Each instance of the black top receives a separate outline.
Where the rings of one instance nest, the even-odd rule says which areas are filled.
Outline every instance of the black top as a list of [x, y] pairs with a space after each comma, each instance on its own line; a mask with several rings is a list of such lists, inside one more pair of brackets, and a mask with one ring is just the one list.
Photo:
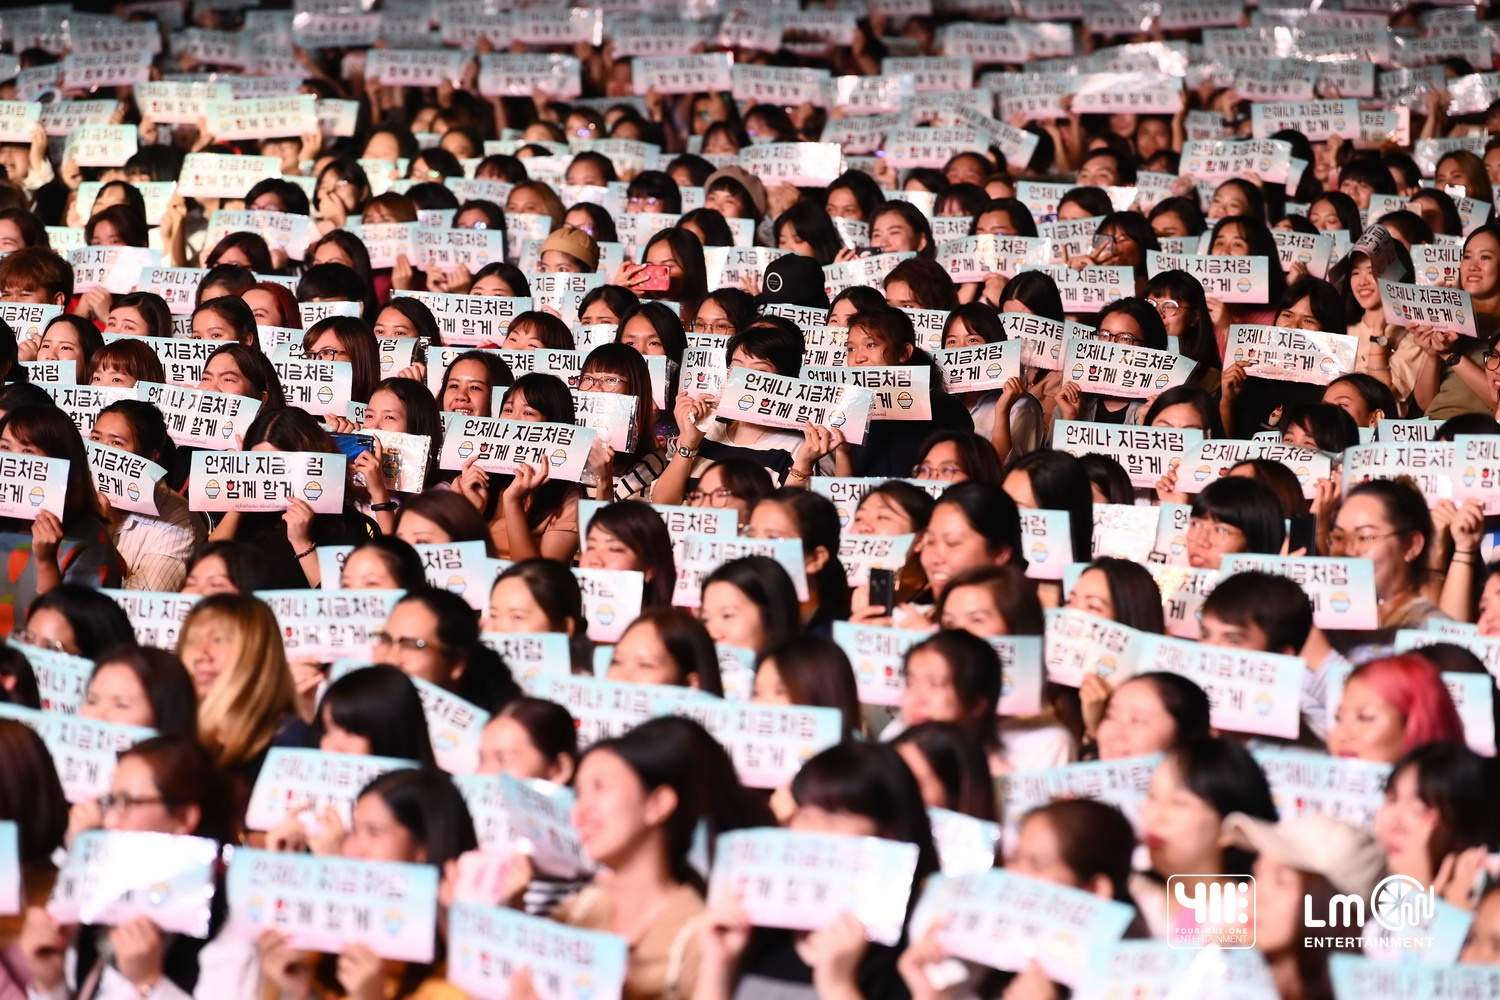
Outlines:
[[861, 445], [851, 446], [856, 476], [864, 477], [909, 478], [921, 457], [921, 444], [932, 434], [941, 431], [974, 431], [973, 419], [967, 407], [953, 395], [934, 390], [931, 394], [932, 420], [925, 421], [870, 420], [865, 440]]
[[[812, 970], [796, 952], [793, 931], [758, 929], [752, 933], [733, 996], [735, 1000], [815, 1000]], [[861, 960], [857, 975], [857, 984], [865, 1000], [910, 1000], [910, 994], [897, 969], [897, 961], [905, 945], [904, 940], [894, 947], [871, 943]]]

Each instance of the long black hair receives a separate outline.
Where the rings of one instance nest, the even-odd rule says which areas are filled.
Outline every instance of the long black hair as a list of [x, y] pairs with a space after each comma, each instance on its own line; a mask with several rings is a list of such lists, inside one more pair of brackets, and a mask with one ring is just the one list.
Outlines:
[[316, 746], [328, 722], [370, 741], [370, 755], [415, 761], [425, 767], [436, 767], [422, 701], [415, 685], [406, 674], [394, 666], [379, 664], [349, 672], [332, 683], [322, 697], [309, 743]]

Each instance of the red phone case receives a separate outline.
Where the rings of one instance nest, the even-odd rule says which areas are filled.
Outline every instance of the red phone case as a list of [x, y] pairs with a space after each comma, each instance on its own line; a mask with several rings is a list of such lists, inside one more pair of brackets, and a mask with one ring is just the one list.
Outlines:
[[644, 265], [642, 273], [646, 275], [646, 280], [636, 285], [636, 289], [647, 291], [667, 291], [670, 286], [670, 268], [666, 265]]

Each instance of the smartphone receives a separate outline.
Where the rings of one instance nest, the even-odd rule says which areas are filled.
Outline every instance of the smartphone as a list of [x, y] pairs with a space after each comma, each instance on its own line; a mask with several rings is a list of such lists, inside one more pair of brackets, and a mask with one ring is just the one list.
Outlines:
[[364, 434], [333, 434], [332, 437], [342, 453], [351, 461], [358, 458], [362, 454], [366, 452], [373, 452], [374, 437]]
[[879, 247], [871, 246], [865, 246], [863, 247], [856, 247], [852, 248], [856, 257], [863, 258], [880, 254], [883, 252]]
[[1288, 553], [1302, 552], [1308, 554], [1315, 553], [1317, 521], [1316, 515], [1309, 513], [1293, 514], [1290, 520], [1288, 539]]
[[888, 609], [893, 609], [895, 605], [895, 571], [888, 569], [882, 569], [872, 568], [869, 572], [869, 603], [871, 607], [878, 607]]
[[644, 276], [645, 280], [635, 284], [633, 288], [638, 291], [666, 292], [670, 286], [670, 267], [666, 265], [644, 265], [639, 273]]

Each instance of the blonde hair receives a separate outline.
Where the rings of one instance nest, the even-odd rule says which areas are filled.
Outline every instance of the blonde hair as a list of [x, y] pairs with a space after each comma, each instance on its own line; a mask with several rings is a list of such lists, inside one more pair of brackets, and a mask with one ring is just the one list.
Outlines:
[[246, 595], [220, 594], [202, 598], [187, 616], [180, 631], [178, 651], [181, 656], [191, 635], [200, 629], [222, 626], [233, 636], [232, 662], [200, 700], [198, 715], [199, 739], [221, 766], [230, 767], [250, 759], [269, 745], [283, 717], [295, 711], [295, 689], [275, 615], [264, 602]]

